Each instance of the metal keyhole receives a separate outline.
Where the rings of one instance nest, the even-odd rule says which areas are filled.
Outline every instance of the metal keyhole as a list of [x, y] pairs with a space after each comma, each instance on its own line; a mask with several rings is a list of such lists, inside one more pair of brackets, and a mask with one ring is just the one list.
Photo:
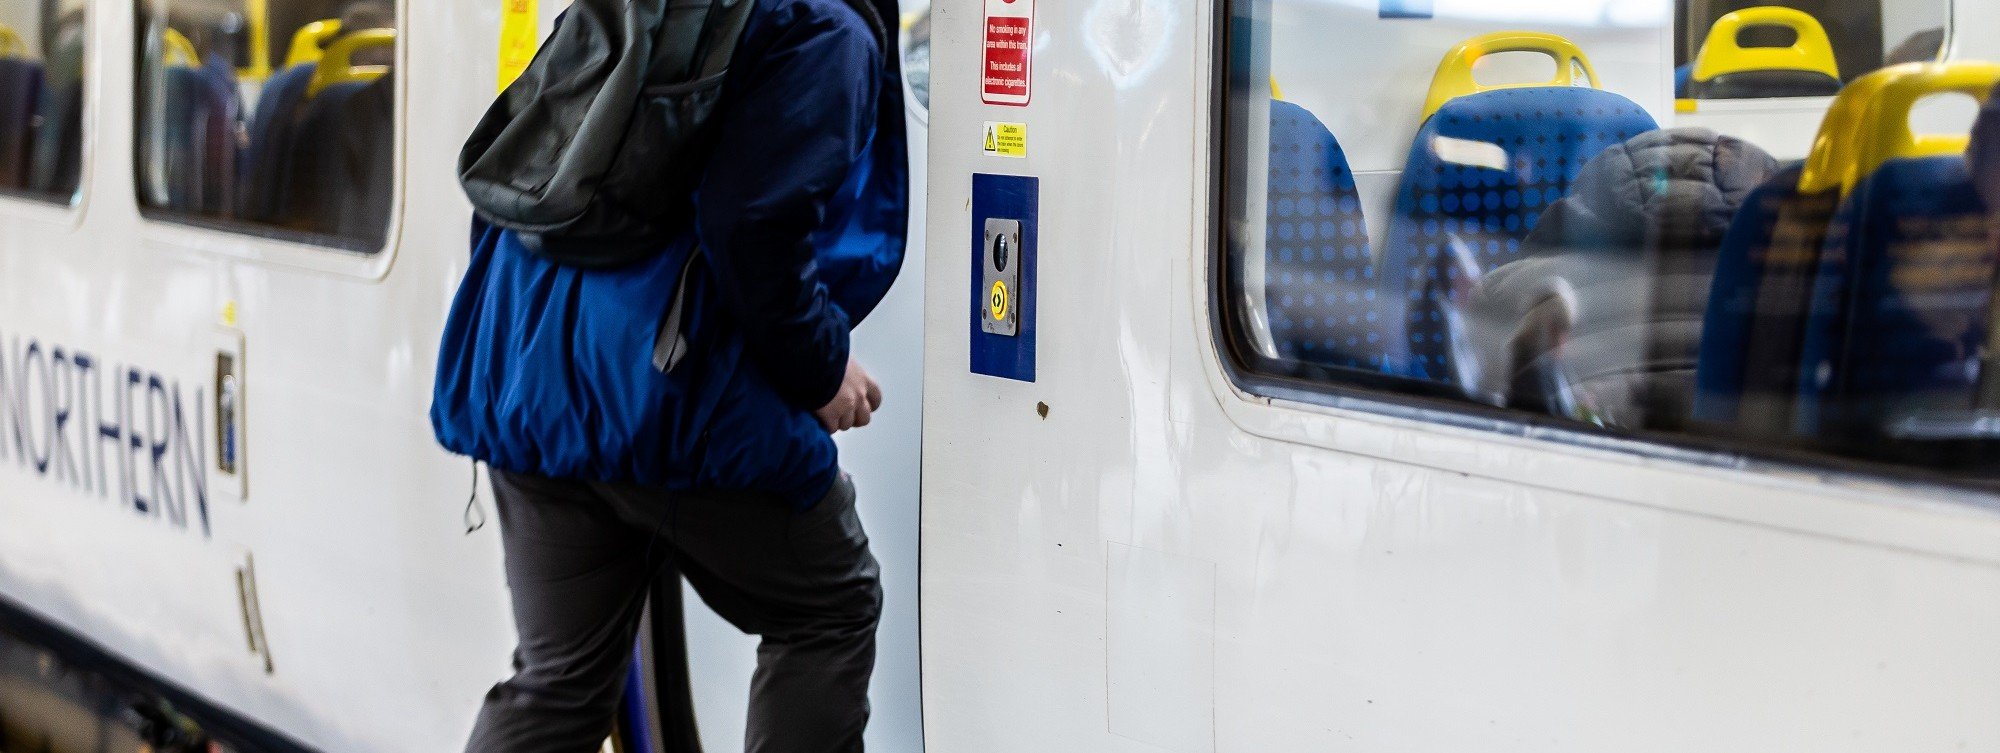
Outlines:
[[995, 237], [992, 253], [996, 272], [1005, 272], [1008, 266], [1011, 253], [1009, 236], [1004, 233]]

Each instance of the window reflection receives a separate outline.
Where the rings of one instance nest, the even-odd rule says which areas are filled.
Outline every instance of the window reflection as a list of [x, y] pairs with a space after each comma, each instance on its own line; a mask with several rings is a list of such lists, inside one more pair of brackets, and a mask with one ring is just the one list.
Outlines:
[[1859, 3], [1842, 0], [1684, 0], [1677, 6], [1677, 81], [1679, 96], [1696, 99], [1742, 99], [1831, 96], [1845, 83], [1889, 65], [1937, 61], [1946, 41], [1948, 4], [1940, 0], [1886, 0]]
[[81, 157], [85, 13], [83, 0], [0, 0], [0, 191], [66, 203], [74, 199], [79, 185]]
[[[1633, 61], [1655, 54], [1663, 76], [1676, 51], [1611, 26], [1535, 31], [1510, 23], [1444, 25], [1470, 33], [1430, 47], [1431, 62], [1394, 60], [1443, 38], [1436, 22], [1372, 19], [1304, 5], [1238, 0], [1232, 6], [1225, 204], [1229, 214], [1226, 308], [1233, 356], [1254, 375], [1449, 400], [1581, 428], [1774, 452], [1855, 458], [1993, 479], [2000, 427], [2000, 311], [1995, 305], [2000, 229], [1989, 200], [2000, 192], [2000, 65], [1966, 60], [1881, 66], [1884, 7], [1825, 23], [1798, 8], [1684, 7], [1682, 15], [1730, 14], [1743, 46], [1818, 46], [1788, 78], [1703, 77], [1712, 97], [1754, 98], [1810, 86], [1829, 98], [1812, 154], [1788, 154], [1743, 133], [1690, 126]], [[1970, 134], [1910, 115], [1946, 95], [1987, 101], [1983, 123]], [[1357, 82], [1341, 66], [1372, 54], [1380, 71], [1437, 70], [1427, 89]], [[1878, 44], [1858, 73], [1831, 63], [1842, 31], [1867, 21]], [[1365, 51], [1293, 48], [1316, 23], [1369, 42]], [[1543, 56], [1536, 78], [1492, 74], [1483, 62], [1504, 53]], [[1750, 36], [1780, 21], [1790, 36], [1759, 42]], [[1595, 65], [1598, 56], [1625, 61], [1618, 69]]]
[[147, 208], [184, 220], [255, 233], [295, 236], [311, 242], [371, 253], [384, 246], [393, 195], [395, 6], [387, 0], [140, 0], [136, 165], [140, 199]]

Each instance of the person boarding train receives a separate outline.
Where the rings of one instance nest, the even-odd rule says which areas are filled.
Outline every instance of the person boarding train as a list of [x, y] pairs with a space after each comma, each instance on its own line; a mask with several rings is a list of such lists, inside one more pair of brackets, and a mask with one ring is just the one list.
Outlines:
[[849, 333], [885, 294], [902, 261], [907, 223], [907, 163], [892, 0], [715, 0], [703, 7], [654, 1], [579, 0], [564, 15], [533, 64], [490, 110], [461, 157], [462, 180], [477, 209], [473, 258], [445, 325], [432, 419], [442, 445], [490, 465], [519, 640], [515, 675], [491, 688], [467, 745], [468, 751], [594, 751], [609, 733], [649, 585], [671, 566], [732, 625], [762, 638], [750, 701], [748, 751], [860, 751], [882, 598], [878, 571], [830, 434], [868, 424], [882, 391], [849, 351]]

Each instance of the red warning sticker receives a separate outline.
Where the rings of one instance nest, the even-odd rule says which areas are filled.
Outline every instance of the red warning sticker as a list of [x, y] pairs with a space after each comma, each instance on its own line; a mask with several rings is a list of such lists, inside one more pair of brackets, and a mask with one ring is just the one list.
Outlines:
[[1033, 0], [985, 0], [984, 45], [982, 72], [982, 100], [985, 104], [1024, 106], [1029, 103], [1031, 92]]

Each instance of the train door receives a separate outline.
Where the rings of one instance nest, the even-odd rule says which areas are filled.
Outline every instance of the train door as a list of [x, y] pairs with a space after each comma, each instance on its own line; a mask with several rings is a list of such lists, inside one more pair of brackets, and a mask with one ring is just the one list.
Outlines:
[[2000, 745], [2000, 727], [1977, 710], [2000, 699], [1999, 652], [1978, 636], [2000, 627], [2000, 530], [1991, 432], [1996, 258], [1979, 150], [1996, 131], [1968, 129], [2000, 80], [1999, 51], [1968, 29], [1994, 12], [1987, 3], [1776, 3], [1221, 0], [1077, 5], [993, 1], [940, 18], [933, 95], [923, 520], [926, 740], [951, 750], [1945, 750]]
[[[918, 511], [923, 393], [923, 283], [928, 255], [923, 233], [926, 163], [931, 7], [925, 0], [905, 0], [902, 37], [912, 196], [910, 246], [897, 282], [886, 298], [855, 333], [855, 353], [885, 388], [885, 405], [869, 428], [838, 436], [843, 467], [853, 475], [860, 493], [859, 510], [884, 576], [885, 612], [878, 631], [877, 669], [871, 687], [872, 716], [866, 739], [869, 749], [899, 753], [923, 751], [918, 629]], [[695, 712], [706, 751], [725, 751], [741, 749], [746, 698], [755, 661], [755, 639], [748, 638], [702, 606], [697, 595], [688, 589], [681, 600], [686, 605]]]

